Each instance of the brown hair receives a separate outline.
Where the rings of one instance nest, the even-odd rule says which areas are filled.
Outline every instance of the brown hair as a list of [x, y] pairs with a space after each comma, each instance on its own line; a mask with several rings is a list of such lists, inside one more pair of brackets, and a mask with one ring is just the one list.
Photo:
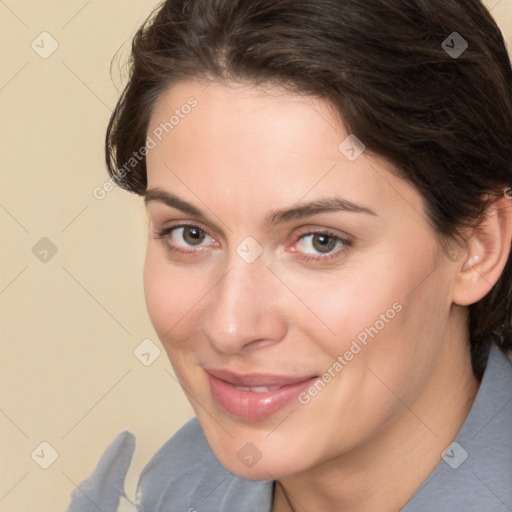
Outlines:
[[[371, 152], [386, 158], [396, 166], [397, 174], [415, 186], [424, 198], [430, 222], [440, 238], [460, 238], [461, 229], [481, 219], [489, 200], [502, 195], [512, 182], [512, 70], [503, 37], [490, 14], [479, 0], [167, 0], [151, 15], [133, 39], [129, 81], [111, 117], [106, 136], [106, 155], [109, 174], [120, 187], [143, 196], [147, 186], [145, 158], [139, 158], [127, 173], [118, 171], [146, 142], [148, 123], [156, 99], [171, 85], [184, 79], [245, 81], [255, 85], [274, 84], [295, 92], [325, 99], [335, 107], [349, 132], [355, 134]], [[512, 258], [510, 254], [505, 270], [489, 294], [469, 308], [472, 360], [474, 373], [481, 378], [492, 341], [505, 349], [512, 348]]]

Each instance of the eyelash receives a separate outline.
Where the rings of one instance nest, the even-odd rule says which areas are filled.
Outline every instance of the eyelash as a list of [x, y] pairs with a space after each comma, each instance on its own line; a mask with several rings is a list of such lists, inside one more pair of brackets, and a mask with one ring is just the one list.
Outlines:
[[[301, 254], [300, 258], [306, 261], [321, 262], [329, 262], [340, 257], [344, 253], [353, 245], [353, 241], [340, 237], [327, 229], [319, 230], [310, 230], [295, 236], [293, 244], [295, 244], [302, 239], [312, 235], [324, 235], [342, 243], [342, 248], [333, 252], [327, 253], [323, 256], [313, 256], [302, 253]], [[215, 240], [212, 234], [206, 230], [192, 223], [184, 223], [177, 225], [162, 229], [155, 232], [156, 238], [164, 241], [168, 250], [172, 252], [186, 254], [191, 254], [198, 251], [194, 249], [190, 250], [184, 250], [173, 245], [167, 242], [166, 237], [175, 230], [181, 228], [193, 227], [204, 233], [208, 236]], [[299, 251], [291, 251], [295, 252]]]
[[[305, 253], [301, 253], [300, 258], [306, 261], [326, 263], [338, 259], [353, 245], [352, 241], [341, 237], [338, 235], [327, 229], [310, 230], [312, 229], [303, 232], [295, 236], [293, 244], [297, 244], [300, 240], [312, 235], [324, 235], [335, 240], [336, 243], [341, 242], [341, 246], [331, 252], [319, 256], [315, 256]], [[298, 252], [297, 250], [292, 252]]]
[[189, 223], [182, 223], [182, 224], [171, 226], [155, 232], [157, 239], [163, 240], [168, 250], [172, 252], [180, 253], [185, 254], [189, 254], [193, 253], [197, 251], [197, 249], [188, 250], [184, 250], [173, 245], [169, 243], [165, 238], [175, 230], [181, 228], [193, 227], [204, 233], [214, 239], [213, 235], [206, 230], [200, 227], [195, 224]]

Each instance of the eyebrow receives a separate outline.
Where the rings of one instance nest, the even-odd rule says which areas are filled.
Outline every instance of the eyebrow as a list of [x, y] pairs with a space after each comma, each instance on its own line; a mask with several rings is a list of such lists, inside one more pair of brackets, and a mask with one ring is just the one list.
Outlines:
[[[268, 224], [275, 225], [295, 220], [304, 219], [322, 213], [342, 212], [362, 213], [374, 216], [378, 216], [375, 211], [367, 207], [352, 202], [339, 197], [334, 196], [320, 199], [290, 207], [277, 210], [268, 215], [266, 220]], [[208, 219], [200, 209], [170, 193], [158, 188], [148, 189], [145, 195], [144, 200], [146, 207], [152, 202], [160, 202], [168, 206], [179, 210], [187, 214], [198, 218], [203, 221]]]
[[311, 202], [299, 204], [290, 208], [287, 208], [274, 211], [267, 219], [270, 224], [277, 224], [287, 222], [294, 220], [302, 219], [323, 213], [329, 213], [342, 211], [346, 212], [363, 213], [374, 216], [378, 216], [374, 210], [357, 204], [339, 197], [334, 196], [315, 200]]
[[152, 202], [160, 202], [168, 206], [179, 210], [189, 215], [194, 216], [202, 220], [206, 220], [206, 216], [198, 208], [174, 195], [157, 188], [147, 190], [144, 197], [144, 201], [146, 208]]

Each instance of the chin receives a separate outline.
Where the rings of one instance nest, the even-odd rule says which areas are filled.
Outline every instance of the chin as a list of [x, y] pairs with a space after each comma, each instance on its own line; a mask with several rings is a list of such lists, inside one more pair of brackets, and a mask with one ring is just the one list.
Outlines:
[[253, 433], [248, 429], [244, 432], [233, 432], [234, 436], [227, 439], [224, 432], [215, 432], [214, 436], [220, 435], [224, 439], [218, 443], [218, 438], [214, 439], [207, 435], [208, 442], [217, 459], [222, 466], [237, 477], [257, 481], [280, 479], [297, 473], [306, 469], [308, 463], [302, 451], [293, 447], [282, 439], [276, 439], [272, 444], [265, 440], [264, 435]]
[[247, 480], [258, 481], [273, 480], [280, 479], [293, 474], [297, 473], [300, 468], [288, 461], [283, 457], [279, 462], [266, 460], [264, 456], [251, 467], [244, 467], [244, 464], [238, 458], [236, 453], [234, 456], [217, 456], [219, 461], [225, 469], [236, 476]]

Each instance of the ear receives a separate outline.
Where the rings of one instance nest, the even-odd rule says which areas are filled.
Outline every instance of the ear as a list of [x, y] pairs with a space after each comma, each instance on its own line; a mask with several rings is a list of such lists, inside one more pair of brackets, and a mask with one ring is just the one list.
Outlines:
[[505, 193], [502, 197], [490, 200], [484, 218], [478, 225], [471, 229], [466, 241], [466, 248], [465, 255], [459, 262], [459, 267], [454, 286], [452, 299], [455, 304], [465, 306], [478, 302], [487, 294], [498, 280], [504, 269], [510, 253], [512, 240], [512, 199]]

